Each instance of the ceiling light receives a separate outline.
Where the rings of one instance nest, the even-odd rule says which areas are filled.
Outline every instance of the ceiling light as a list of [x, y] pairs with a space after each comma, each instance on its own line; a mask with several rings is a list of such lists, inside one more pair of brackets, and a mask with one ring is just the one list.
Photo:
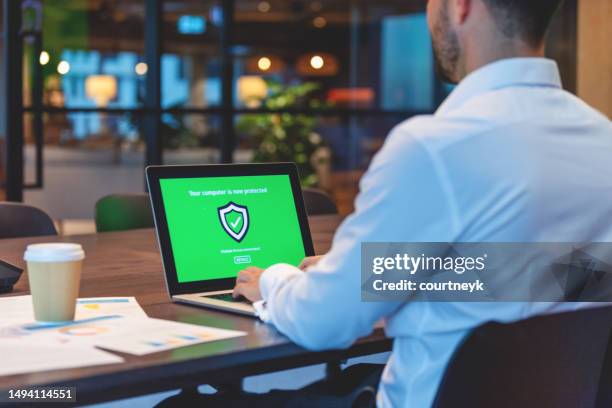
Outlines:
[[260, 3], [259, 1], [257, 8], [260, 12], [265, 13], [269, 12], [271, 8], [271, 6], [269, 2], [267, 1], [261, 1]]
[[268, 71], [271, 67], [272, 63], [269, 57], [261, 57], [258, 61], [258, 68], [262, 71]]
[[46, 51], [41, 51], [39, 58], [39, 62], [41, 65], [45, 65], [49, 63], [50, 61], [50, 56], [48, 52]]
[[61, 61], [60, 61], [57, 67], [57, 71], [60, 75], [64, 75], [68, 73], [70, 70], [70, 65], [67, 61], [63, 60]]
[[317, 77], [328, 76], [328, 77], [337, 75], [340, 68], [339, 62], [337, 57], [330, 53], [320, 51], [316, 52], [311, 52], [303, 54], [297, 59], [295, 67], [298, 74], [305, 77], [315, 76]]
[[311, 67], [317, 70], [318, 70], [324, 67], [325, 62], [323, 58], [322, 57], [318, 55], [315, 55], [311, 57], [310, 62]]
[[313, 1], [310, 5], [311, 10], [316, 13], [317, 12], [321, 11], [322, 7], [322, 3], [319, 1]]
[[142, 76], [144, 76], [148, 71], [148, 66], [147, 64], [143, 62], [140, 62], [136, 64], [134, 69], [137, 75]]
[[323, 28], [327, 25], [327, 21], [324, 17], [320, 16], [314, 17], [313, 24], [315, 27], [320, 29]]

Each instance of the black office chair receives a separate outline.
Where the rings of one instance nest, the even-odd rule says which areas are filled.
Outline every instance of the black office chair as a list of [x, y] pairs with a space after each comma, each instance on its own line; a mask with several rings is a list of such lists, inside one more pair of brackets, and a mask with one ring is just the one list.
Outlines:
[[537, 317], [511, 324], [488, 323], [474, 330], [457, 350], [448, 367], [442, 381], [434, 404], [434, 408], [465, 407], [477, 408], [532, 407], [544, 408], [612, 407], [612, 349], [610, 341], [610, 330], [612, 326], [612, 306]]
[[364, 408], [374, 408], [377, 390], [383, 370], [384, 365], [363, 363], [350, 366], [333, 378], [324, 379], [297, 390], [274, 390], [267, 394], [255, 394], [242, 391], [242, 381], [228, 387], [212, 386], [217, 389], [217, 394], [200, 394], [197, 388], [185, 389], [180, 393], [172, 396], [160, 402], [154, 408], [207, 407], [211, 408], [266, 407], [290, 408], [323, 407]]
[[336, 205], [332, 198], [327, 193], [322, 190], [313, 188], [303, 188], [303, 196], [307, 214], [310, 215], [320, 215], [337, 214], [338, 210]]
[[41, 209], [20, 203], [0, 202], [0, 239], [36, 236], [44, 236], [57, 235], [57, 231], [51, 217]]

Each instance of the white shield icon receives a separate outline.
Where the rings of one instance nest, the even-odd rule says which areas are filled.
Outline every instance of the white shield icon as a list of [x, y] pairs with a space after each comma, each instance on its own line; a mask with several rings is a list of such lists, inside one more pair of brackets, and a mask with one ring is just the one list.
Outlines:
[[246, 206], [242, 206], [232, 202], [230, 202], [222, 207], [218, 207], [219, 220], [225, 232], [237, 242], [241, 242], [244, 238], [249, 228], [249, 218], [248, 209]]

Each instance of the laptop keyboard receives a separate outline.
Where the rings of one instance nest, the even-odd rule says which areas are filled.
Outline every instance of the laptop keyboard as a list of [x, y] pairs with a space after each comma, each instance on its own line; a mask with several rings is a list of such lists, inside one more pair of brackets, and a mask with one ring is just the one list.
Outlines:
[[250, 302], [245, 298], [241, 296], [237, 298], [234, 298], [231, 293], [226, 293], [222, 294], [210, 295], [201, 296], [205, 298], [210, 298], [218, 300], [236, 303], [246, 303], [250, 304], [252, 302]]

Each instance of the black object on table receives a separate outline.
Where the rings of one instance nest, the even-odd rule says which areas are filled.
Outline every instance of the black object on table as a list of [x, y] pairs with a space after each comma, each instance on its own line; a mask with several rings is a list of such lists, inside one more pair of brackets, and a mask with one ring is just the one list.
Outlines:
[[12, 291], [14, 286], [17, 282], [24, 271], [20, 268], [7, 262], [0, 260], [0, 293], [8, 293]]

